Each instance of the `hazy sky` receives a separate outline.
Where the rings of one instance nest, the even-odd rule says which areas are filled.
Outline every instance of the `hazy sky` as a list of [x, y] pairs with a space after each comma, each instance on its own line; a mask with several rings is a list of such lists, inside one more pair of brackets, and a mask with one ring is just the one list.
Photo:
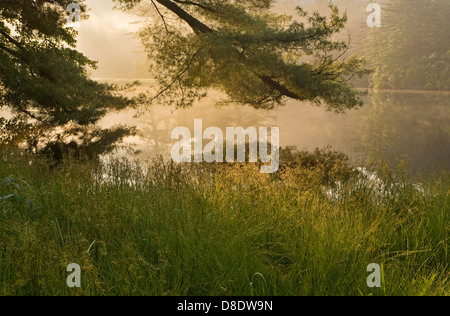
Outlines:
[[113, 10], [114, 5], [112, 0], [87, 0], [87, 4], [90, 10], [89, 14], [90, 18], [80, 23], [76, 28], [79, 32], [78, 43], [78, 49], [90, 58], [99, 61], [99, 69], [93, 72], [92, 76], [96, 78], [134, 78], [138, 61], [145, 61], [145, 55], [142, 47], [140, 47], [139, 39], [134, 34], [138, 29], [138, 25], [131, 23], [140, 19], [138, 17], [134, 17], [119, 10]]

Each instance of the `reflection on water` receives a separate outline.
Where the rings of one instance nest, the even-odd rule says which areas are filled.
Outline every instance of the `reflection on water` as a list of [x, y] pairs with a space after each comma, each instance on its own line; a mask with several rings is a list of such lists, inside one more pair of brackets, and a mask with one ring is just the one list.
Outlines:
[[450, 93], [433, 93], [372, 91], [365, 99], [366, 103], [363, 108], [342, 114], [331, 113], [306, 103], [290, 102], [284, 107], [273, 110], [255, 110], [249, 107], [233, 105], [219, 108], [215, 106], [215, 100], [208, 99], [190, 109], [181, 109], [174, 111], [170, 108], [162, 106], [152, 106], [149, 112], [133, 119], [133, 113], [123, 113], [111, 115], [102, 122], [104, 126], [120, 123], [137, 126], [141, 135], [130, 140], [142, 151], [139, 157], [145, 159], [161, 154], [167, 157], [174, 142], [170, 138], [172, 130], [176, 127], [183, 126], [190, 128], [193, 134], [194, 119], [199, 118], [203, 119], [203, 128], [214, 126], [221, 128], [242, 126], [243, 127], [280, 126], [280, 145], [284, 147], [293, 145], [300, 149], [312, 149], [329, 145], [350, 155], [353, 159], [368, 158], [375, 151], [395, 164], [399, 158], [408, 157], [412, 171], [421, 173], [430, 170], [450, 170]]

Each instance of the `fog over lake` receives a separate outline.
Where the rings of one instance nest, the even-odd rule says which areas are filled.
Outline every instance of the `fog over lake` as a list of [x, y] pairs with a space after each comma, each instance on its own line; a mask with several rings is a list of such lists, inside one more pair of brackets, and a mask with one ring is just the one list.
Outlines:
[[[295, 146], [300, 150], [312, 150], [330, 145], [333, 149], [345, 152], [356, 162], [360, 159], [369, 159], [375, 152], [387, 159], [393, 164], [397, 164], [398, 159], [408, 157], [411, 171], [420, 174], [430, 170], [450, 170], [450, 92], [386, 91], [371, 90], [365, 101], [364, 108], [348, 111], [344, 114], [331, 113], [322, 108], [316, 108], [309, 104], [292, 101], [285, 106], [271, 111], [257, 110], [244, 106], [231, 105], [219, 108], [215, 106], [215, 98], [210, 96], [192, 108], [175, 110], [160, 104], [152, 105], [149, 110], [137, 118], [133, 118], [134, 112], [111, 114], [103, 120], [102, 125], [106, 127], [116, 124], [126, 124], [138, 127], [140, 135], [127, 140], [132, 143], [142, 152], [137, 156], [144, 160], [160, 155], [167, 157], [174, 142], [170, 138], [173, 128], [185, 126], [190, 128], [193, 136], [194, 119], [203, 119], [203, 128], [215, 126], [223, 130], [227, 127], [241, 127], [280, 126], [280, 143], [282, 147]], [[99, 60], [99, 68], [91, 73], [93, 77], [129, 78], [153, 78], [147, 70], [148, 66], [144, 49], [135, 33], [142, 27], [142, 18], [113, 9], [113, 1], [98, 1], [88, 0], [91, 18], [78, 26], [79, 36], [78, 48], [91, 58]], [[366, 24], [368, 0], [360, 1], [334, 1], [343, 10], [347, 10], [349, 15], [349, 27], [352, 31], [351, 50], [358, 50], [366, 44]], [[292, 14], [296, 5], [300, 4], [310, 11], [317, 10], [328, 13], [327, 1], [279, 1], [273, 9], [279, 13]], [[142, 92], [148, 90], [153, 83], [151, 80], [143, 80]], [[133, 79], [101, 80], [122, 84]], [[385, 1], [379, 1], [384, 5]]]
[[[387, 159], [395, 166], [403, 158], [407, 158], [411, 171], [419, 175], [428, 171], [450, 170], [450, 92], [386, 91], [370, 90], [368, 95], [364, 98], [365, 104], [362, 108], [348, 111], [343, 114], [327, 112], [325, 108], [315, 107], [308, 103], [288, 102], [285, 106], [270, 110], [256, 110], [250, 107], [238, 105], [216, 106], [219, 97], [209, 96], [191, 108], [181, 109], [155, 104], [138, 116], [134, 117], [135, 112], [111, 114], [103, 120], [102, 125], [106, 127], [116, 124], [125, 124], [137, 127], [140, 135], [126, 140], [134, 144], [140, 152], [137, 156], [144, 161], [160, 155], [169, 158], [170, 151], [175, 141], [171, 141], [171, 131], [177, 127], [188, 127], [194, 136], [194, 119], [203, 119], [203, 130], [209, 127], [218, 127], [225, 131], [227, 127], [280, 127], [280, 147], [295, 146], [300, 150], [311, 150], [328, 146], [348, 154], [356, 163], [362, 159], [366, 161], [376, 154]], [[153, 84], [147, 80], [139, 89], [143, 92]]]

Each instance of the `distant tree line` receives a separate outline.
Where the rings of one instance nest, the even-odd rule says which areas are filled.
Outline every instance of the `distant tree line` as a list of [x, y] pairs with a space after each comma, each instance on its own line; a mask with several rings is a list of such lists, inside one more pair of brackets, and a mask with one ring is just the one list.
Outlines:
[[450, 75], [449, 71], [450, 63], [450, 1], [446, 0], [390, 0], [383, 6], [382, 27], [370, 30], [366, 46], [366, 52], [370, 65], [374, 70], [371, 79], [371, 86], [376, 88], [395, 89], [440, 90], [450, 90]]

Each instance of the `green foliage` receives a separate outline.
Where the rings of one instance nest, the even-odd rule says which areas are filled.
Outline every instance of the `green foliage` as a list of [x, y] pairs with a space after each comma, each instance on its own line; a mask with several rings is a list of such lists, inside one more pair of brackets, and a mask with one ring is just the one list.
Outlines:
[[[444, 174], [418, 189], [412, 181], [385, 168], [380, 169], [379, 176], [388, 191], [377, 191], [370, 183], [353, 176], [341, 182], [340, 195], [332, 199], [327, 193], [329, 187], [320, 181], [308, 183], [308, 179], [322, 179], [321, 169], [324, 161], [336, 160], [330, 167], [340, 164], [340, 158], [326, 150], [324, 158], [317, 152], [300, 159], [306, 167], [292, 165], [276, 175], [263, 175], [255, 165], [223, 165], [213, 172], [203, 172], [199, 166], [167, 164], [157, 160], [147, 167], [125, 160], [113, 160], [108, 166], [67, 160], [57, 168], [49, 169], [46, 163], [34, 159], [31, 165], [27, 158], [3, 152], [0, 161], [0, 180], [14, 175], [16, 179], [25, 179], [32, 187], [25, 194], [33, 203], [33, 208], [14, 202], [7, 211], [0, 206], [0, 295], [417, 295], [450, 295], [448, 242], [450, 222], [449, 209], [450, 178]], [[366, 267], [372, 263], [384, 265], [384, 280], [382, 289], [368, 289]], [[82, 289], [71, 289], [66, 286], [66, 265], [76, 262], [82, 267]], [[5, 194], [15, 193], [13, 184], [6, 186]], [[296, 176], [300, 173], [311, 176], [303, 181]]]
[[345, 60], [341, 58], [348, 49], [348, 42], [333, 41], [333, 36], [345, 28], [347, 18], [345, 14], [341, 15], [335, 6], [330, 6], [330, 17], [325, 17], [316, 12], [309, 15], [302, 9], [298, 7], [296, 18], [277, 14], [270, 10], [274, 0], [244, 1], [227, 1], [215, 0], [183, 1], [157, 0], [153, 1], [117, 0], [127, 10], [134, 8], [138, 13], [149, 14], [148, 6], [154, 9], [152, 23], [141, 32], [141, 37], [153, 66], [153, 72], [161, 86], [161, 91], [154, 99], [162, 100], [167, 103], [174, 103], [181, 107], [190, 106], [194, 101], [203, 98], [208, 89], [214, 89], [225, 93], [229, 98], [223, 101], [248, 104], [257, 108], [271, 108], [283, 104], [287, 99], [308, 100], [318, 105], [326, 104], [328, 108], [339, 112], [361, 105], [360, 94], [348, 82], [354, 77], [366, 74], [362, 59], [351, 57]]
[[332, 186], [341, 181], [347, 181], [356, 176], [356, 172], [352, 169], [349, 157], [341, 152], [334, 151], [329, 147], [322, 149], [317, 148], [314, 152], [303, 151], [299, 152], [295, 147], [288, 147], [280, 150], [280, 162], [281, 174], [293, 172], [299, 181], [307, 182], [310, 181], [319, 185], [323, 185]]
[[[37, 1], [17, 0], [17, 1], [0, 1], [0, 107], [5, 107], [11, 110], [15, 116], [12, 120], [1, 120], [2, 140], [8, 145], [17, 146], [25, 141], [30, 150], [39, 151], [47, 144], [50, 138], [57, 139], [62, 146], [72, 141], [87, 143], [91, 139], [100, 135], [95, 125], [108, 111], [123, 109], [134, 104], [134, 101], [120, 96], [114, 91], [115, 87], [90, 80], [88, 76], [88, 69], [97, 67], [95, 63], [74, 49], [77, 34], [74, 29], [65, 26], [67, 16], [66, 9], [71, 0]], [[113, 143], [132, 132], [117, 133], [117, 130], [126, 131], [122, 126], [102, 133], [103, 137]]]
[[32, 201], [26, 198], [27, 192], [30, 188], [30, 186], [25, 180], [19, 181], [11, 177], [8, 177], [2, 181], [0, 185], [0, 205], [4, 212], [7, 212], [15, 207], [19, 204], [26, 206], [29, 209], [33, 209]]
[[373, 76], [372, 85], [376, 88], [401, 89], [450, 90], [450, 77], [449, 73], [450, 61], [450, 53], [448, 43], [448, 35], [450, 31], [449, 21], [450, 17], [450, 2], [446, 0], [433, 0], [427, 1], [425, 6], [423, 1], [417, 0], [390, 0], [384, 9], [383, 14], [382, 28], [372, 30], [369, 36], [368, 49], [369, 60], [376, 70]]

